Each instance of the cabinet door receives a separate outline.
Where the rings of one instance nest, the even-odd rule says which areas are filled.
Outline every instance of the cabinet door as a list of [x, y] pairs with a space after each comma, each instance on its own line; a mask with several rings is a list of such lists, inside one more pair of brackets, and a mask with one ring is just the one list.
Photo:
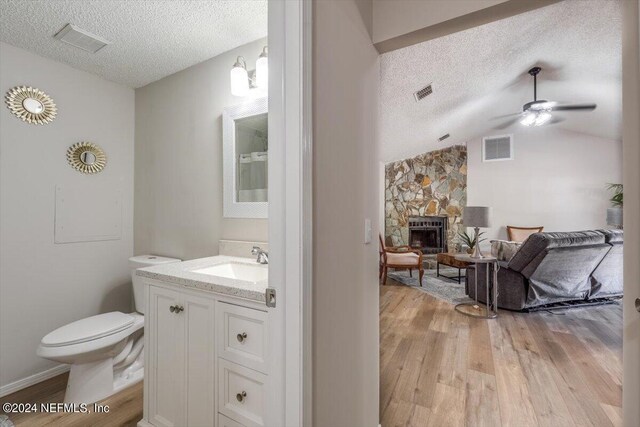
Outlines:
[[181, 427], [185, 425], [184, 406], [184, 368], [185, 364], [184, 347], [184, 322], [182, 313], [177, 313], [170, 308], [180, 304], [181, 296], [178, 292], [154, 286], [149, 286], [149, 303], [146, 315], [149, 316], [148, 328], [144, 333], [149, 334], [147, 343], [149, 348], [145, 349], [145, 355], [147, 359], [145, 373], [145, 381], [149, 381], [149, 394], [148, 398], [149, 414], [148, 420], [156, 427]]
[[186, 379], [184, 399], [185, 403], [187, 420], [185, 425], [202, 427], [213, 426], [216, 412], [214, 402], [215, 378], [214, 365], [215, 361], [214, 326], [214, 301], [210, 299], [188, 295], [183, 295], [184, 301], [184, 311], [179, 314], [184, 318], [185, 349], [186, 347], [185, 359]]

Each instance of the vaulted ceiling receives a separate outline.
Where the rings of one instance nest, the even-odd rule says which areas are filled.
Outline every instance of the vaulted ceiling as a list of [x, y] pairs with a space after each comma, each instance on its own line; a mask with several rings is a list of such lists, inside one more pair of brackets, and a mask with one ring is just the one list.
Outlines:
[[[533, 100], [533, 79], [526, 73], [534, 64], [543, 68], [538, 78], [538, 98], [569, 103], [595, 102], [598, 106], [593, 112], [566, 112], [553, 115], [565, 120], [552, 126], [615, 140], [621, 140], [622, 90], [621, 77], [621, 3], [616, 0], [566, 0], [559, 3], [509, 18], [381, 55], [380, 112], [379, 130], [382, 159], [388, 161], [404, 158], [483, 136], [517, 132], [523, 126], [517, 123], [502, 129], [496, 129], [507, 121], [494, 117], [522, 111], [522, 104]], [[423, 100], [416, 103], [412, 93], [431, 82], [434, 92]], [[442, 143], [437, 139], [448, 132], [451, 136]]]
[[[1, 0], [0, 5], [0, 40], [4, 42], [98, 75], [106, 79], [136, 88], [140, 87], [239, 46], [267, 36], [267, 0], [156, 0], [134, 1], [110, 0]], [[52, 37], [69, 22], [113, 43], [94, 54], [63, 43]]]

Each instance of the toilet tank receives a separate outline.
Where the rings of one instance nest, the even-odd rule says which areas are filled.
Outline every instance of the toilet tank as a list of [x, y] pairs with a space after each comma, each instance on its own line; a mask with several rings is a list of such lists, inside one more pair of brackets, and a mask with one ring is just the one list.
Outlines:
[[131, 274], [135, 305], [135, 310], [139, 313], [144, 314], [146, 310], [146, 302], [144, 299], [144, 284], [143, 279], [135, 274], [136, 269], [141, 268], [150, 267], [162, 264], [181, 262], [180, 259], [171, 258], [153, 255], [141, 255], [129, 258], [129, 263]]

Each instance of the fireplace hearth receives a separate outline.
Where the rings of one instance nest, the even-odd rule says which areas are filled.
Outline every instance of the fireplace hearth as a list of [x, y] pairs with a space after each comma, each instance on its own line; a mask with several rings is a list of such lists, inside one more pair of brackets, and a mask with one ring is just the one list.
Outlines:
[[419, 249], [425, 254], [436, 254], [448, 251], [447, 238], [448, 217], [444, 216], [417, 216], [415, 217], [410, 217], [408, 222], [409, 234], [409, 244], [412, 248]]

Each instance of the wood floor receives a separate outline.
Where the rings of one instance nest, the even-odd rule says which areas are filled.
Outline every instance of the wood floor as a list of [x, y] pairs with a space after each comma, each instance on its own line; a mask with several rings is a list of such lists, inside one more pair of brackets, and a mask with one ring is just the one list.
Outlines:
[[[122, 426], [134, 427], [143, 416], [143, 381], [120, 392], [98, 403], [109, 406], [109, 413], [36, 413], [8, 414], [12, 422], [17, 426], [34, 427], [45, 426], [68, 427], [118, 427]], [[68, 374], [63, 374], [1, 398], [0, 403], [37, 403], [62, 402], [64, 397]], [[0, 414], [5, 413], [0, 410]]]
[[380, 306], [380, 371], [380, 414], [382, 427], [405, 426], [555, 426], [622, 426], [622, 309], [620, 305], [613, 305], [566, 310], [559, 314], [544, 312], [529, 314], [500, 311], [498, 318], [493, 320], [474, 319], [457, 313], [450, 304], [436, 299], [420, 291], [389, 280], [387, 285], [381, 287]]

